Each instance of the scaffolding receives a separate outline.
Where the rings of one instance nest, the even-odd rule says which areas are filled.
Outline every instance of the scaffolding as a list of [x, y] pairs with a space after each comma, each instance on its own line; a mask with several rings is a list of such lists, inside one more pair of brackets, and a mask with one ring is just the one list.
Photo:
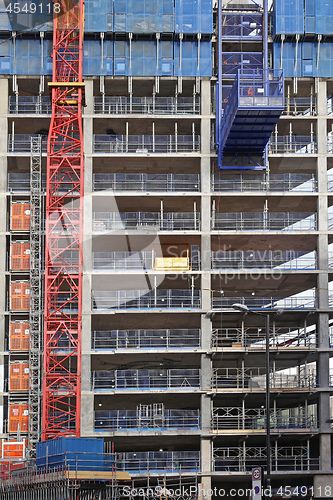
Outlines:
[[42, 228], [42, 219], [43, 215], [42, 198], [41, 173], [42, 165], [41, 140], [41, 136], [31, 138], [30, 176], [30, 204], [31, 208], [30, 219], [30, 300], [29, 323], [29, 429], [28, 427], [29, 458], [34, 458], [36, 444], [40, 439], [41, 423], [40, 419], [41, 415], [41, 342], [43, 329], [42, 306], [43, 289], [42, 276], [43, 255]]
[[71, 459], [66, 455], [61, 463], [55, 456], [49, 456], [50, 463], [40, 466], [26, 468], [10, 466], [8, 471], [2, 473], [2, 480], [0, 484], [0, 500], [7, 500], [65, 500], [139, 500], [143, 498], [156, 498], [160, 500], [198, 500], [201, 483], [199, 482], [200, 466], [200, 452], [144, 452], [110, 453], [101, 455], [92, 461], [86, 460], [85, 454], [76, 454], [76, 458]]

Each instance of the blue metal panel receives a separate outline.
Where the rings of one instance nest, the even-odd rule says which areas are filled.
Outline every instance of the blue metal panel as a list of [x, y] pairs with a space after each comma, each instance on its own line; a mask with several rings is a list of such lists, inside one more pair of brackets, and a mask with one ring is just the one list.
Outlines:
[[[84, 40], [83, 47], [83, 75], [113, 75], [113, 41], [111, 40], [99, 41], [101, 40]], [[103, 61], [102, 58], [102, 42], [103, 44]]]
[[[112, 31], [112, 25], [108, 27], [108, 20], [112, 22], [112, 13], [113, 3], [109, 0], [90, 0], [87, 2], [85, 2], [85, 13], [84, 30], [87, 32], [105, 32], [108, 30]], [[106, 15], [109, 14], [109, 16]]]
[[306, 77], [306, 76], [310, 77], [315, 76], [316, 70], [315, 59], [314, 61], [315, 55], [315, 48], [313, 44], [311, 43], [304, 43], [301, 45], [302, 53], [302, 76]]
[[304, 6], [303, 4], [304, 0], [275, 0], [274, 4], [273, 13], [273, 35], [280, 34], [304, 34]]
[[134, 76], [144, 76], [155, 75], [157, 72], [157, 63], [156, 58], [157, 54], [155, 41], [136, 41], [132, 43], [132, 58], [131, 65], [130, 74]]
[[127, 42], [125, 41], [115, 41], [114, 44], [114, 74], [115, 76], [120, 75], [127, 75], [128, 73], [128, 61], [126, 55], [126, 50]]
[[12, 63], [13, 65], [13, 58], [11, 57], [12, 47], [12, 40], [1, 40], [0, 43], [0, 74], [12, 74], [13, 72]]
[[263, 69], [263, 54], [258, 52], [259, 53], [237, 52], [227, 52], [222, 54], [222, 74], [225, 75], [236, 76], [239, 70], [248, 70]]
[[114, 0], [114, 31], [126, 33], [149, 33], [174, 32], [174, 5], [173, 0]]
[[125, 33], [126, 31], [126, 15], [127, 9], [126, 0], [114, 0], [114, 21], [113, 23], [115, 32], [121, 32]]
[[187, 42], [174, 42], [174, 49], [175, 63], [174, 72], [174, 76], [211, 76], [212, 71], [211, 62], [211, 42], [185, 41]]
[[162, 0], [127, 0], [127, 6], [126, 31], [136, 33], [153, 33], [162, 32], [163, 27], [162, 24]]
[[163, 27], [162, 31], [166, 33], [170, 33], [174, 32], [175, 26], [174, 28], [175, 20], [175, 12], [174, 1], [172, 0], [163, 0]]
[[159, 57], [157, 73], [160, 76], [166, 75], [173, 76], [174, 72], [174, 45], [172, 41], [163, 41], [159, 43]]
[[175, 0], [175, 33], [205, 33], [209, 34], [213, 32], [213, 17], [212, 0]]
[[[319, 60], [317, 74], [317, 76], [322, 77], [333, 77], [333, 44], [328, 42], [320, 43]], [[314, 69], [317, 65], [317, 53], [318, 55], [317, 47], [317, 43], [314, 46]]]
[[282, 44], [274, 42], [273, 47], [274, 69], [282, 69], [283, 69], [285, 78], [286, 77], [302, 76], [302, 48], [301, 44], [298, 45], [297, 58], [297, 63], [295, 69], [296, 51], [296, 43], [292, 43], [288, 42], [283, 44], [282, 64], [282, 68], [281, 67], [281, 52]]
[[36, 448], [37, 462], [37, 467], [44, 467], [47, 463], [50, 468], [54, 467], [65, 466], [69, 470], [103, 470], [104, 466], [104, 438], [78, 438], [63, 437], [38, 443]]
[[314, 16], [305, 16], [305, 33], [309, 34], [313, 34], [316, 33], [316, 17]]
[[0, 31], [11, 31], [12, 29], [9, 20], [9, 18], [6, 12], [0, 11]]
[[17, 39], [15, 43], [16, 45], [16, 54], [14, 72], [18, 75], [40, 75], [42, 72], [42, 64], [41, 41], [37, 39], [28, 40], [26, 39]]
[[84, 40], [83, 47], [83, 75], [97, 75], [101, 74], [101, 42], [97, 40]]
[[53, 52], [53, 41], [51, 40], [44, 40], [43, 45], [43, 50], [44, 58], [43, 65], [42, 74], [47, 75], [52, 75], [53, 65], [52, 50]]
[[316, 21], [315, 30], [316, 34], [325, 34], [325, 35], [329, 34], [333, 34], [333, 18], [332, 11], [331, 13], [325, 16], [326, 15], [317, 15], [316, 17]]

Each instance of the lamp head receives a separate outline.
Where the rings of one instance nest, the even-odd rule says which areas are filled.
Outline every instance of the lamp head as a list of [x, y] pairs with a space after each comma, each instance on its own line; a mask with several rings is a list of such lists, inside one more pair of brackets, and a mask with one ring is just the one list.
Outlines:
[[234, 309], [245, 313], [249, 312], [249, 309], [245, 304], [235, 303], [232, 305], [233, 310]]

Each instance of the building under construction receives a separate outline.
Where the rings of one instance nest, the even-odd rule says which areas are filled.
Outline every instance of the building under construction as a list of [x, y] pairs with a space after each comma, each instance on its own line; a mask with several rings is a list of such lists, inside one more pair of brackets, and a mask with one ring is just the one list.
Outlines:
[[1, 467], [0, 498], [6, 500], [98, 500], [151, 498], [195, 500], [227, 498], [259, 500], [270, 495], [253, 492], [253, 468], [263, 472], [262, 486], [271, 485], [271, 498], [301, 497], [316, 500], [333, 497], [331, 397], [333, 386], [329, 360], [332, 352], [330, 279], [333, 271], [333, 210], [333, 32], [333, 13], [328, 0], [233, 0], [64, 0], [37, 3], [0, 1], [0, 203], [3, 215], [0, 225], [0, 415]]

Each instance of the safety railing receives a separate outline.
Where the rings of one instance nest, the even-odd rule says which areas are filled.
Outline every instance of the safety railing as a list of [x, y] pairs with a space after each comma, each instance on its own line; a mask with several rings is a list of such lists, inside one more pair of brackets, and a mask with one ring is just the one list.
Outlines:
[[228, 308], [232, 308], [233, 304], [237, 303], [243, 304], [252, 309], [308, 309], [306, 308], [312, 309], [316, 307], [317, 303], [316, 295], [313, 291], [295, 296], [285, 297], [257, 297], [253, 296], [247, 297], [233, 296], [235, 297], [212, 296], [212, 309]]
[[200, 153], [200, 136], [194, 135], [157, 135], [153, 136], [145, 135], [94, 135], [93, 142], [93, 153], [134, 153], [141, 154], [154, 153], [158, 154], [177, 153]]
[[177, 271], [198, 270], [200, 267], [198, 259], [193, 256], [191, 251], [191, 257], [168, 257], [158, 256], [154, 250], [150, 251], [126, 252], [93, 252], [93, 270], [111, 270], [115, 271], [122, 270], [157, 270], [167, 272]]
[[129, 471], [133, 473], [147, 472], [147, 469], [149, 472], [172, 473], [177, 473], [189, 471], [194, 472], [199, 472], [201, 468], [200, 457], [200, 451], [152, 451], [150, 452], [126, 452], [117, 454], [116, 471]]
[[212, 180], [212, 191], [217, 192], [222, 192], [226, 191], [237, 192], [255, 191], [282, 192], [316, 192], [317, 188], [317, 184], [315, 176], [311, 174], [236, 174], [232, 175], [228, 174], [221, 175], [215, 175]]
[[50, 98], [45, 96], [9, 96], [9, 101], [8, 108], [9, 114], [42, 114], [47, 115], [51, 114], [52, 107], [51, 105]]
[[[16, 135], [9, 134], [8, 137], [7, 149], [8, 153], [30, 153], [31, 149], [31, 138], [34, 135], [22, 134], [14, 134]], [[46, 154], [47, 148], [47, 136], [42, 135], [42, 152]]]
[[137, 174], [115, 173], [97, 173], [93, 175], [93, 191], [99, 191], [110, 190], [117, 191], [154, 192], [198, 192], [200, 189], [200, 176], [197, 174], [147, 174], [141, 173]]
[[200, 230], [200, 214], [196, 212], [170, 212], [166, 213], [156, 212], [94, 212], [92, 230], [95, 232], [105, 231], [142, 230], [165, 231], [196, 231]]
[[138, 97], [116, 96], [96, 96], [94, 99], [94, 113], [99, 114], [111, 114], [115, 115], [132, 114], [165, 115], [169, 115], [200, 114], [200, 97], [194, 94], [193, 97]]
[[[40, 482], [44, 472], [49, 473], [52, 471], [56, 471], [58, 479], [62, 477], [61, 472], [66, 471], [83, 471], [100, 472], [129, 471], [133, 474], [142, 472], [146, 472], [178, 473], [187, 471], [200, 472], [200, 451], [152, 451], [113, 453], [77, 452], [67, 452], [55, 454], [49, 454], [41, 456], [37, 459], [37, 468], [36, 481]], [[23, 478], [27, 476], [27, 472], [25, 470]]]
[[[255, 467], [266, 467], [267, 447], [257, 447], [241, 446], [239, 447], [226, 447], [214, 448], [213, 453], [213, 469], [215, 472], [234, 471], [243, 472], [247, 471], [249, 472]], [[300, 471], [317, 470], [319, 467], [319, 458], [310, 458], [309, 449], [305, 446], [282, 447], [276, 446], [271, 449], [271, 471]]]
[[154, 253], [151, 251], [141, 252], [93, 252], [92, 256], [93, 260], [93, 269], [98, 270], [136, 270], [153, 269], [154, 257]]
[[199, 348], [201, 344], [199, 329], [136, 329], [131, 330], [126, 330], [92, 331], [92, 350], [101, 350], [134, 349], [190, 349]]
[[[237, 429], [238, 430], [262, 430], [266, 429], [266, 410], [261, 408], [224, 407], [215, 407], [212, 412], [211, 426], [213, 430]], [[271, 429], [315, 429], [318, 427], [317, 418], [314, 414], [307, 415], [305, 408], [280, 408], [270, 413], [270, 421]]]
[[170, 389], [187, 390], [199, 389], [200, 385], [200, 377], [198, 369], [151, 369], [129, 370], [113, 370], [105, 371], [99, 370], [91, 372], [91, 387], [93, 391], [110, 390], [108, 391], [139, 390], [149, 390], [153, 389], [164, 390]]
[[273, 135], [270, 140], [268, 144], [268, 150], [270, 154], [317, 154], [317, 141], [316, 137], [308, 136], [277, 136]]
[[113, 410], [107, 411], [99, 410], [95, 411], [95, 418], [94, 425], [95, 431], [107, 431], [138, 430], [143, 431], [156, 430], [179, 429], [196, 430], [200, 429], [200, 410], [172, 409], [165, 409], [160, 413], [155, 415], [153, 414], [142, 415], [140, 411], [136, 410]]
[[[219, 368], [213, 369], [212, 386], [215, 389], [225, 389], [229, 388], [246, 389], [266, 388], [265, 368], [249, 367], [247, 368]], [[312, 372], [296, 374], [289, 374], [277, 372], [270, 372], [270, 388], [293, 388], [297, 389], [302, 388], [315, 388], [317, 385], [317, 381], [316, 374]]]
[[276, 212], [235, 212], [231, 213], [212, 213], [212, 230], [235, 231], [315, 231], [317, 226], [316, 221], [316, 213]]
[[[239, 347], [246, 348], [250, 347], [255, 348], [255, 347], [265, 349], [266, 345], [266, 333], [264, 328], [260, 327], [239, 327], [215, 329], [212, 332], [211, 345], [213, 349], [228, 347]], [[305, 347], [312, 348], [316, 347], [317, 341], [317, 334], [315, 330], [309, 331], [305, 328], [282, 327], [274, 325], [270, 330], [270, 348], [276, 348]]]
[[180, 308], [196, 309], [200, 308], [201, 299], [200, 290], [159, 289], [152, 290], [126, 290], [104, 291], [92, 291], [92, 310], [123, 309], [182, 309]]
[[[7, 178], [7, 190], [10, 192], [30, 192], [30, 173], [15, 173], [9, 172]], [[46, 174], [42, 174], [42, 190], [45, 191], [46, 189]]]
[[110, 349], [114, 350], [121, 349], [190, 349], [199, 348], [201, 344], [200, 337], [200, 330], [195, 328], [187, 329], [181, 329], [132, 330], [95, 330], [91, 332], [91, 346], [92, 350], [106, 350]]
[[316, 252], [275, 251], [224, 251], [220, 250], [211, 253], [211, 264], [213, 270], [222, 270], [231, 269], [235, 270], [258, 269], [266, 269], [286, 271], [293, 270], [315, 270], [317, 266]]
[[282, 113], [283, 115], [292, 116], [315, 116], [317, 113], [317, 105], [316, 98], [311, 96], [307, 97], [285, 97], [285, 105], [284, 109]]

